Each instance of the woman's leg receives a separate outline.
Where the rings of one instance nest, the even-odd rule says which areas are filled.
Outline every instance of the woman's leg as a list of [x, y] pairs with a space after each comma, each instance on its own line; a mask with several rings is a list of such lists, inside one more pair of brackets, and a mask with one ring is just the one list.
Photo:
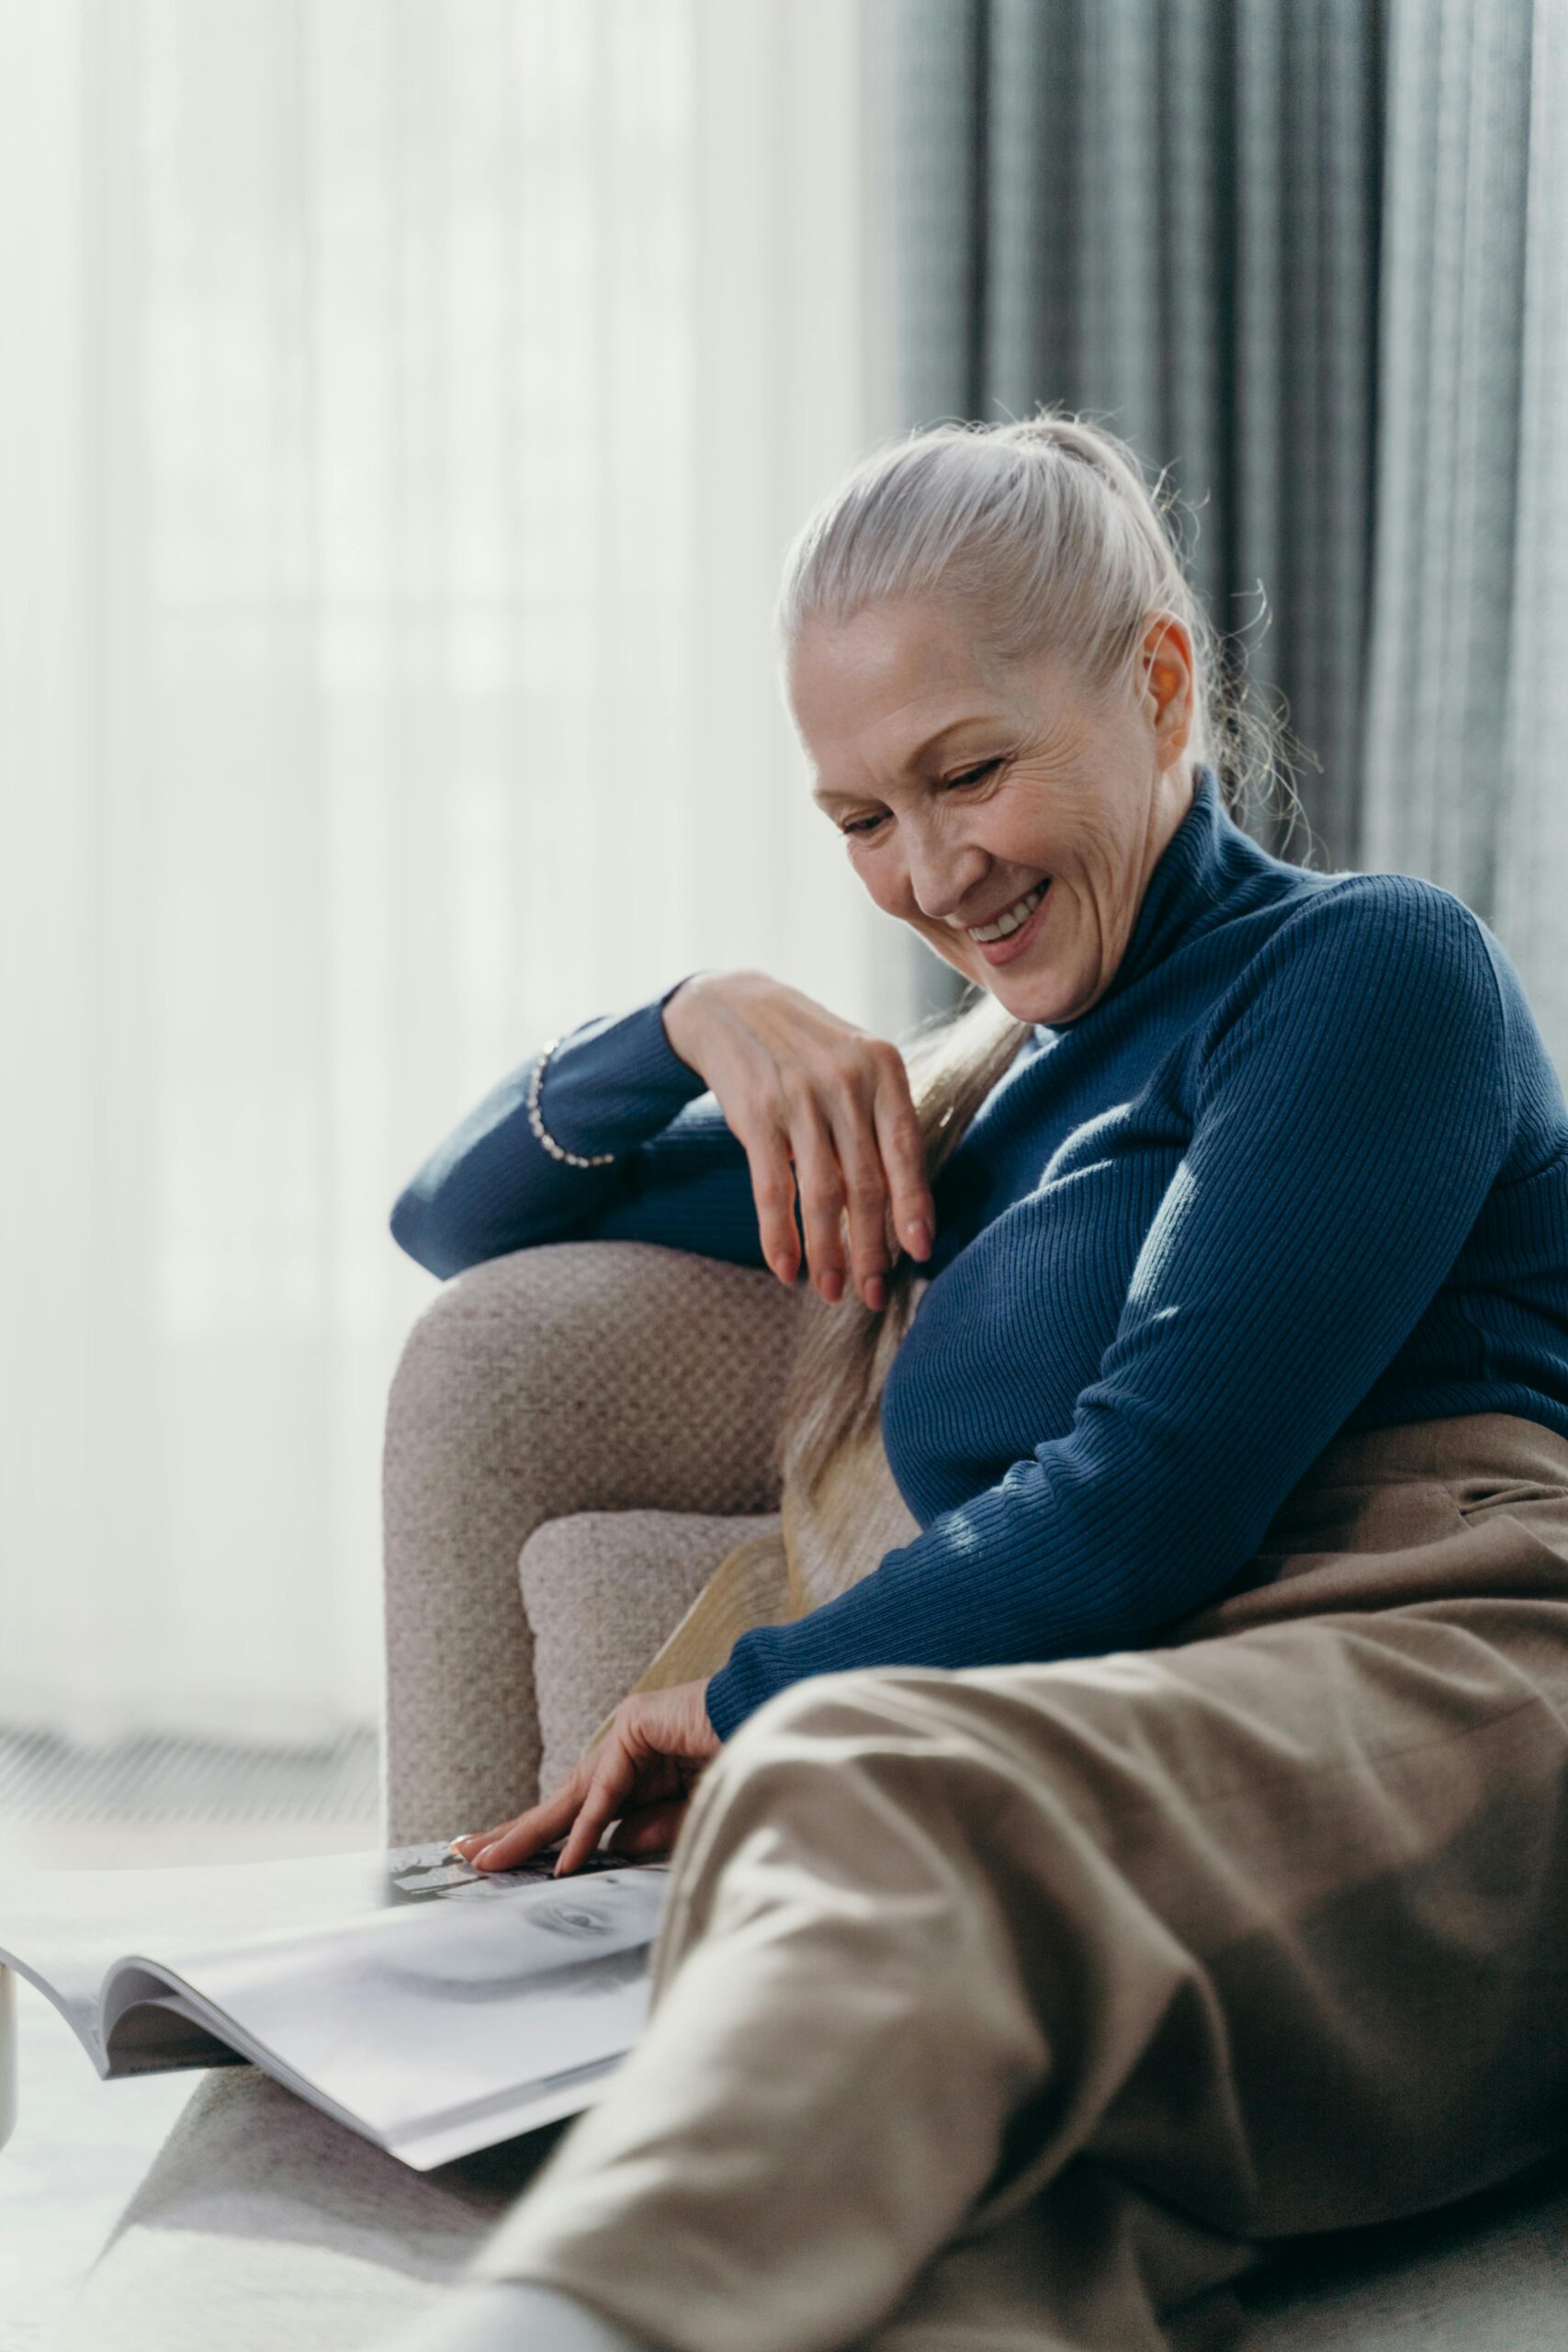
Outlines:
[[1568, 2137], [1568, 2051], [1561, 2031], [1568, 1825], [1568, 1602], [1459, 1600], [1280, 1625], [1173, 1649], [955, 1674], [895, 1668], [828, 1676], [779, 1695], [739, 1730], [700, 1782], [675, 1860], [648, 2028], [599, 2104], [576, 2121], [473, 2266], [476, 2276], [547, 2283], [676, 2352], [826, 2352], [949, 2341], [1137, 2351], [1167, 2342], [1159, 2314], [1252, 2262], [1256, 2241], [1422, 2210], [1505, 2176]]

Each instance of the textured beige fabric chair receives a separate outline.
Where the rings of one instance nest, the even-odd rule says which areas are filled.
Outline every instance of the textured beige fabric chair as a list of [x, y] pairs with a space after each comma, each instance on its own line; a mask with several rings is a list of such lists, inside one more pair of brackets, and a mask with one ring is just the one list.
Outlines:
[[387, 1804], [390, 1843], [412, 1842], [490, 1826], [554, 1782], [660, 1645], [725, 1553], [761, 1525], [778, 1525], [779, 1491], [771, 1459], [799, 1303], [769, 1273], [649, 1244], [590, 1242], [547, 1245], [487, 1262], [447, 1283], [411, 1333], [390, 1390], [384, 1457], [387, 1668]]
[[[563, 1772], [732, 1545], [776, 1522], [780, 1500], [769, 1464], [800, 1301], [768, 1274], [641, 1243], [558, 1243], [490, 1262], [445, 1285], [411, 1332], [390, 1394], [385, 1442], [388, 1840], [419, 1841], [501, 1819]], [[201, 2083], [54, 2342], [62, 2352], [366, 2352], [438, 2294], [565, 2127], [416, 2176], [250, 2069], [218, 2072]], [[1568, 2336], [1568, 2162], [1441, 2215], [1305, 2246], [1243, 2288], [1247, 2352], [1560, 2352]], [[1199, 2310], [1173, 2344], [1214, 2346], [1230, 2340]]]

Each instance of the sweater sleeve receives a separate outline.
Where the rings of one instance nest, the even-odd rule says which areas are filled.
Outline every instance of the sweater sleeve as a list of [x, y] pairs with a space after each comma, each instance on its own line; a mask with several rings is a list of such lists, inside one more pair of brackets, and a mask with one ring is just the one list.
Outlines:
[[791, 1624], [747, 1632], [707, 1688], [709, 1720], [724, 1738], [771, 1694], [808, 1675], [896, 1664], [950, 1668], [1047, 1659], [1135, 1646], [1220, 1590], [1253, 1555], [1279, 1506], [1398, 1351], [1448, 1274], [1508, 1152], [1513, 1121], [1503, 1003], [1482, 928], [1459, 899], [1413, 877], [1348, 876], [1316, 894], [1280, 926], [1217, 1006], [1199, 1045], [1191, 1138], [1141, 1246], [1114, 1335], [1076, 1403], [1071, 1431], [1040, 1443], [994, 1485], [942, 1514], [841, 1596]]
[[581, 1167], [557, 1158], [535, 1134], [528, 1114], [529, 1089], [541, 1056], [534, 1055], [494, 1087], [421, 1166], [399, 1195], [389, 1219], [393, 1238], [411, 1257], [444, 1280], [486, 1260], [546, 1241], [583, 1238], [641, 1238], [756, 1266], [764, 1265], [747, 1155], [700, 1074], [676, 1055], [663, 1025], [663, 1010], [679, 980], [658, 999], [620, 1016], [598, 1016], [581, 1024], [557, 1043], [542, 1072], [537, 1110], [546, 1131], [562, 1148], [583, 1158], [612, 1154], [603, 1164]]

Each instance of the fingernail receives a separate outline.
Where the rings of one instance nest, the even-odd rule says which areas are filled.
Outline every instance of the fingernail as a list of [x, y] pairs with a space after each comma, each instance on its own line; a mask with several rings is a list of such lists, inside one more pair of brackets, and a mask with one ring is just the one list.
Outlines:
[[868, 1279], [865, 1293], [865, 1303], [872, 1311], [880, 1311], [886, 1306], [886, 1289], [883, 1278], [878, 1274]]
[[913, 1223], [908, 1229], [908, 1245], [912, 1254], [922, 1259], [928, 1255], [932, 1246], [932, 1237], [924, 1221]]
[[473, 1865], [480, 1867], [488, 1866], [491, 1855], [497, 1849], [493, 1847], [488, 1846], [483, 1848], [469, 1858]]

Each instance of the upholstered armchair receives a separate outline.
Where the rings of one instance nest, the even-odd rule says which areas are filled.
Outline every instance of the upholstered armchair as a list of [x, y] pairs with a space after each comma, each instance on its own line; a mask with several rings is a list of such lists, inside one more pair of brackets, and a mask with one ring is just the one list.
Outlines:
[[772, 1274], [643, 1242], [547, 1244], [479, 1265], [446, 1285], [407, 1341], [389, 1397], [384, 1455], [388, 1842], [413, 1842], [488, 1826], [555, 1785], [671, 1630], [723, 1555], [749, 1534], [778, 1524], [778, 1486], [771, 1457], [799, 1303]]

